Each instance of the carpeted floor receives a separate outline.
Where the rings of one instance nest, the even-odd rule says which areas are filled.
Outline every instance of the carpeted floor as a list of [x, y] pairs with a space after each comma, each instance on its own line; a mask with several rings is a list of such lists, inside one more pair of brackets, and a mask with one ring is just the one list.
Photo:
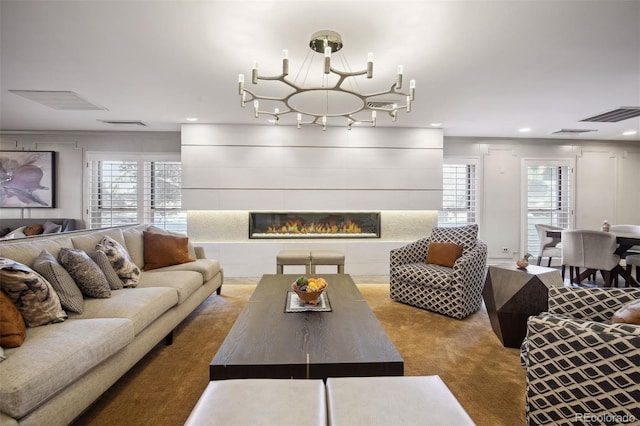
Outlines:
[[[525, 374], [519, 363], [519, 353], [517, 349], [504, 348], [491, 329], [487, 314], [484, 309], [461, 321], [391, 301], [388, 296], [389, 284], [357, 284], [360, 290], [405, 361], [405, 375], [439, 375], [478, 425], [524, 425], [524, 411]], [[159, 345], [122, 378], [76, 421], [74, 425], [182, 425], [207, 384], [209, 363], [254, 289], [254, 284], [224, 285], [221, 296], [212, 295], [177, 328], [172, 346]]]

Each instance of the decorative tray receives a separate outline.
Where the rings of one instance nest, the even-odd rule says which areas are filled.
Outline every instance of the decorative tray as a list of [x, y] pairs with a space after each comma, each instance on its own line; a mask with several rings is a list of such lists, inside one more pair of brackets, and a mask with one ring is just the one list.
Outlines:
[[286, 298], [285, 312], [306, 312], [311, 311], [324, 312], [328, 312], [332, 311], [328, 296], [326, 291], [322, 293], [318, 299], [318, 304], [316, 305], [306, 304], [300, 300], [297, 294], [293, 291], [288, 291]]

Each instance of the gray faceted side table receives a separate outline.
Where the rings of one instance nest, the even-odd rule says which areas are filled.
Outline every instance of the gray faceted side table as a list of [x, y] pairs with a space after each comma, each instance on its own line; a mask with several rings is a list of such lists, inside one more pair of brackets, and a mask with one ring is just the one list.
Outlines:
[[548, 287], [560, 287], [564, 285], [560, 272], [552, 268], [530, 265], [525, 269], [520, 269], [514, 264], [489, 265], [483, 292], [483, 296], [493, 331], [505, 347], [519, 348], [526, 334], [527, 320], [529, 316], [536, 315], [548, 309]]

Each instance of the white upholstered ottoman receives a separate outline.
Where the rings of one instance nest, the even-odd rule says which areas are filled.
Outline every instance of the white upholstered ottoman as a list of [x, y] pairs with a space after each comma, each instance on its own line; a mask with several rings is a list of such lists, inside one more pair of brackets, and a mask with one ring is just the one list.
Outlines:
[[328, 378], [326, 383], [329, 424], [333, 426], [413, 425], [473, 425], [474, 423], [441, 379], [437, 376], [393, 376], [391, 377], [366, 377]]
[[204, 391], [185, 424], [189, 426], [234, 425], [240, 426], [255, 425], [323, 425], [327, 425], [326, 414], [325, 387], [322, 380], [266, 379], [236, 379], [228, 380], [212, 381]]

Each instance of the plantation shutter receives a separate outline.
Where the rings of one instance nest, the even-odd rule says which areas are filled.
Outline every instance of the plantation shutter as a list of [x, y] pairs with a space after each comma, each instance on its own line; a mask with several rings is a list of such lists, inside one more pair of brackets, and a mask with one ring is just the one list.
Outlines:
[[442, 210], [438, 212], [438, 226], [445, 227], [454, 227], [477, 223], [477, 197], [476, 164], [468, 162], [462, 163], [448, 163], [443, 165], [443, 206]]
[[539, 251], [539, 237], [535, 228], [535, 224], [544, 224], [566, 228], [570, 227], [572, 216], [572, 169], [567, 161], [564, 162], [544, 162], [540, 164], [530, 164], [526, 165], [527, 199], [526, 235], [527, 239], [526, 250], [530, 253], [536, 255]]

